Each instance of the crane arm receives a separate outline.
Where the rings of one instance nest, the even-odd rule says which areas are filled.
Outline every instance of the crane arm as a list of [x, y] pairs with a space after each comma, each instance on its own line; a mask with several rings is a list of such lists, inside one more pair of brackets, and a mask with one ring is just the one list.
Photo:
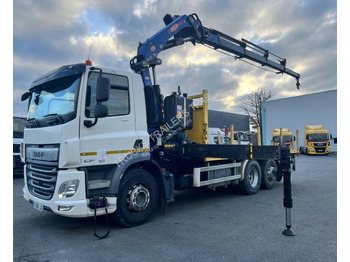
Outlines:
[[[163, 51], [185, 43], [186, 42], [199, 43], [213, 48], [216, 50], [221, 50], [230, 55], [234, 55], [238, 59], [244, 58], [270, 68], [276, 70], [276, 73], [284, 73], [295, 78], [297, 82], [296, 85], [298, 89], [300, 85], [299, 80], [301, 75], [286, 67], [286, 59], [276, 55], [263, 48], [244, 39], [239, 40], [234, 38], [214, 29], [204, 27], [196, 14], [177, 16], [172, 16], [168, 14], [163, 19], [166, 25], [165, 27], [138, 47], [138, 54], [130, 62], [131, 69], [142, 76], [144, 86], [153, 86], [150, 74], [149, 68], [155, 69], [156, 66], [161, 64], [161, 60], [158, 58], [158, 54]], [[153, 82], [155, 82], [155, 73]]]

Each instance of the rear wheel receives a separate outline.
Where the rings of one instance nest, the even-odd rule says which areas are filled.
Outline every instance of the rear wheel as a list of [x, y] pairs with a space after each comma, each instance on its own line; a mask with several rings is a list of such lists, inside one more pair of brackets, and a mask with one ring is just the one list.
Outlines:
[[269, 160], [261, 162], [262, 176], [261, 187], [266, 189], [270, 189], [274, 187], [276, 185], [277, 181], [276, 177], [277, 169], [277, 165], [275, 161], [271, 159], [269, 159]]
[[113, 217], [116, 222], [124, 226], [129, 227], [139, 225], [148, 221], [156, 211], [159, 196], [157, 183], [155, 179], [151, 174], [144, 170], [138, 169], [134, 169], [127, 172], [121, 182], [117, 200], [117, 211], [115, 212]]
[[244, 170], [244, 180], [239, 183], [239, 188], [240, 192], [246, 194], [250, 195], [254, 194], [258, 192], [261, 184], [261, 170], [259, 165], [257, 161], [255, 160], [250, 160], [247, 164]]

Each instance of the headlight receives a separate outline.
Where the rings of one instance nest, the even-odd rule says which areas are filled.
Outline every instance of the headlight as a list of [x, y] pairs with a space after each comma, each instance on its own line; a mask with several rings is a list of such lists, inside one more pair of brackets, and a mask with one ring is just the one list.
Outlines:
[[58, 191], [58, 198], [69, 198], [73, 196], [74, 196], [78, 189], [79, 185], [79, 180], [72, 180], [62, 183]]

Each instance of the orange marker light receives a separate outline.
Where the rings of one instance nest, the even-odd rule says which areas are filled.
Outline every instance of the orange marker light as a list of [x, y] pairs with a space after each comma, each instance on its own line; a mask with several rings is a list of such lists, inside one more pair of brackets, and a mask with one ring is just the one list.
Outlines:
[[91, 66], [92, 66], [92, 61], [89, 59], [88, 58], [85, 62], [86, 65]]

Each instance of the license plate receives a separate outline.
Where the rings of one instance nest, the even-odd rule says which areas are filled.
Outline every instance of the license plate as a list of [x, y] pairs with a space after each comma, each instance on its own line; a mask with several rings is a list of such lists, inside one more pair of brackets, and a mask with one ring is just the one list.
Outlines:
[[34, 209], [39, 210], [37, 211], [43, 212], [44, 208], [44, 206], [38, 203], [34, 202], [33, 201], [33, 205], [32, 203]]

